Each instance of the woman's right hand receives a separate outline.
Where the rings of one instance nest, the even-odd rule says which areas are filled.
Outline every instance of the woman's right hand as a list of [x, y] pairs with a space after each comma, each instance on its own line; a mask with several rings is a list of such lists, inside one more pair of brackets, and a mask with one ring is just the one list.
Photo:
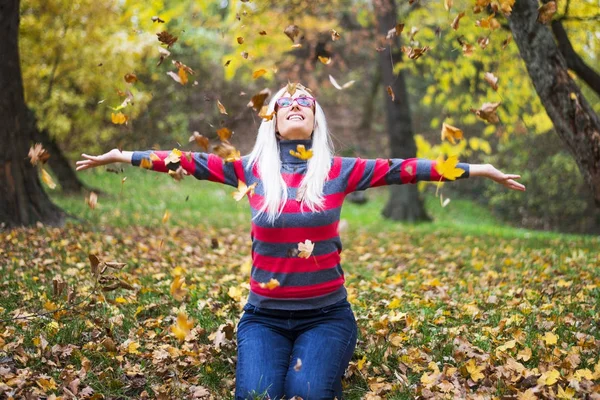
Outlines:
[[[128, 152], [123, 152], [118, 149], [114, 149], [106, 153], [98, 156], [93, 156], [85, 154], [80, 155], [85, 159], [76, 162], [76, 171], [79, 171], [100, 166], [118, 162], [127, 162], [126, 156]], [[129, 162], [131, 161], [129, 158]]]

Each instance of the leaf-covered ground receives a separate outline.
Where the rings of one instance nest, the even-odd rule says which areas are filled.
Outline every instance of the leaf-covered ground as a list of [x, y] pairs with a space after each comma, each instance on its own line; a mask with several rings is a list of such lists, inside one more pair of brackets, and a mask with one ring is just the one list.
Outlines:
[[[250, 265], [250, 240], [247, 221], [241, 223], [235, 208], [226, 214], [217, 185], [193, 199], [186, 199], [196, 182], [160, 190], [140, 175], [121, 197], [120, 177], [110, 177], [119, 184], [101, 186], [111, 194], [99, 196], [97, 209], [83, 211], [84, 199], [56, 198], [63, 206], [87, 221], [60, 228], [39, 227], [0, 233], [1, 282], [0, 287], [0, 392], [7, 398], [182, 398], [231, 398], [235, 382], [235, 328], [247, 295]], [[382, 203], [376, 199], [369, 208], [345, 205], [342, 262], [346, 273], [348, 293], [360, 328], [358, 345], [344, 380], [345, 394], [349, 399], [468, 398], [600, 398], [600, 322], [600, 239], [519, 231], [504, 227], [479, 229], [470, 224], [405, 226], [381, 221], [376, 216]], [[155, 198], [181, 202], [181, 210], [194, 209], [194, 202], [215, 198], [215, 207], [205, 204], [203, 222], [174, 209], [162, 222], [168, 204], [151, 210], [144, 191], [155, 191]], [[116, 223], [131, 216], [139, 205], [140, 223]], [[460, 202], [454, 201], [443, 212], [461, 214]], [[374, 217], [375, 222], [360, 226], [366, 216]], [[211, 223], [220, 216], [222, 224]]]

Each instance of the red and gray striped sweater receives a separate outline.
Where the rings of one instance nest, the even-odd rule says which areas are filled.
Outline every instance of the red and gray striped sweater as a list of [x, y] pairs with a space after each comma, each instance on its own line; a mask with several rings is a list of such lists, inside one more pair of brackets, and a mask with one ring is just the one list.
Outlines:
[[[248, 302], [260, 308], [295, 310], [320, 308], [338, 302], [347, 296], [343, 271], [340, 262], [342, 246], [338, 231], [341, 209], [345, 196], [351, 192], [384, 185], [414, 183], [421, 181], [439, 181], [440, 177], [435, 168], [436, 161], [418, 158], [404, 159], [366, 159], [346, 157], [333, 157], [329, 174], [324, 186], [324, 211], [312, 212], [306, 207], [301, 211], [296, 195], [303, 176], [307, 170], [307, 162], [291, 155], [289, 150], [295, 150], [299, 143], [310, 149], [313, 140], [303, 140], [283, 140], [279, 142], [281, 163], [281, 174], [288, 187], [288, 199], [279, 218], [273, 224], [267, 223], [265, 214], [253, 220], [251, 233], [252, 245], [252, 264]], [[264, 193], [256, 165], [249, 169], [248, 156], [233, 162], [223, 162], [221, 158], [213, 154], [201, 153], [192, 153], [191, 161], [186, 155], [181, 157], [181, 167], [198, 179], [222, 183], [238, 188], [238, 178], [249, 186], [256, 182], [255, 194], [248, 197], [252, 217], [256, 216], [262, 202]], [[166, 151], [135, 151], [132, 158], [132, 165], [139, 166], [144, 158], [150, 159], [150, 153], [155, 153], [152, 170], [164, 172], [176, 168], [178, 164], [165, 165], [164, 160], [170, 152]], [[298, 243], [308, 239], [315, 244], [311, 258], [302, 258], [297, 256]], [[273, 277], [281, 285], [272, 289], [260, 287], [260, 283], [268, 283]], [[469, 177], [469, 164], [460, 163], [456, 166], [465, 170], [461, 178]]]

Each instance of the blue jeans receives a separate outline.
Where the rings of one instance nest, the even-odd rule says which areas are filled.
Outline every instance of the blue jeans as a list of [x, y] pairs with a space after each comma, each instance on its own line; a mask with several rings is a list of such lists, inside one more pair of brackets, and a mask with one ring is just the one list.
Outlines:
[[[238, 324], [237, 337], [238, 352], [237, 359], [235, 400], [260, 398], [287, 399], [298, 396], [305, 400], [329, 399], [342, 399], [341, 378], [350, 361], [356, 345], [357, 337], [357, 324], [350, 303], [345, 299], [332, 305], [314, 310], [289, 311], [258, 308], [249, 304], [244, 305], [244, 313]], [[297, 370], [298, 359], [301, 359], [301, 367]]]

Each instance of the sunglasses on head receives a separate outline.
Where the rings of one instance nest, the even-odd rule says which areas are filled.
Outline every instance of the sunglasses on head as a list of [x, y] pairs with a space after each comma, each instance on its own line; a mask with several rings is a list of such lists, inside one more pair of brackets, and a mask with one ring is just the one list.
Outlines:
[[315, 99], [313, 97], [303, 96], [293, 99], [290, 97], [282, 97], [277, 100], [277, 106], [281, 108], [285, 108], [289, 107], [293, 105], [295, 100], [299, 106], [306, 107], [313, 107], [315, 103]]

